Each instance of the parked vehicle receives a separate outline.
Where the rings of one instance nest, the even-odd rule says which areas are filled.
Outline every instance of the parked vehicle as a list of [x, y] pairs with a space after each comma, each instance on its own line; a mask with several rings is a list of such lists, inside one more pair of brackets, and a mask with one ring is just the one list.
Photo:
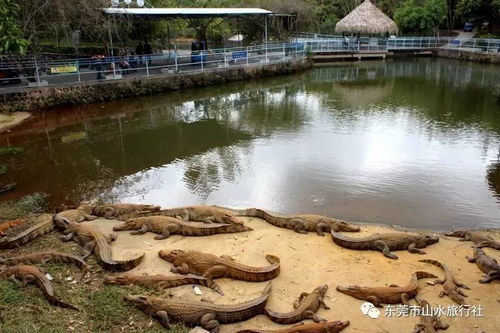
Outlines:
[[468, 22], [466, 24], [465, 22], [464, 28], [464, 32], [472, 32], [474, 27], [472, 23]]

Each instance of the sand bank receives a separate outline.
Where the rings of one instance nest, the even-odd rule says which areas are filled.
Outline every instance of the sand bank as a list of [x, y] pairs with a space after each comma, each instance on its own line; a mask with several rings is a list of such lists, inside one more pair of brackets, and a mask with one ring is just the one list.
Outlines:
[[[267, 306], [276, 311], [288, 311], [292, 309], [292, 303], [302, 291], [310, 292], [319, 284], [329, 284], [326, 300], [331, 310], [319, 309], [318, 316], [330, 320], [349, 320], [352, 324], [342, 332], [387, 332], [396, 333], [411, 332], [418, 319], [414, 317], [385, 317], [383, 308], [381, 318], [371, 319], [361, 313], [360, 306], [364, 302], [335, 291], [337, 285], [387, 286], [392, 283], [402, 286], [409, 282], [411, 274], [417, 270], [423, 270], [433, 273], [441, 278], [444, 274], [436, 266], [418, 262], [419, 259], [430, 258], [439, 260], [448, 265], [455, 273], [457, 278], [472, 289], [466, 291], [468, 305], [481, 305], [484, 310], [484, 317], [443, 317], [442, 321], [451, 325], [447, 332], [498, 332], [500, 321], [498, 314], [500, 306], [500, 280], [485, 285], [478, 282], [482, 275], [477, 266], [466, 261], [465, 256], [472, 254], [471, 242], [461, 242], [456, 238], [442, 236], [440, 242], [426, 248], [427, 255], [412, 254], [406, 251], [398, 251], [399, 260], [390, 260], [378, 252], [346, 250], [333, 243], [330, 235], [320, 237], [313, 233], [305, 235], [296, 233], [290, 230], [275, 227], [262, 220], [251, 218], [243, 218], [255, 231], [242, 233], [197, 237], [174, 236], [162, 241], [153, 240], [154, 234], [149, 233], [135, 237], [126, 232], [118, 232], [118, 239], [113, 245], [115, 259], [125, 259], [141, 252], [147, 253], [144, 262], [127, 274], [152, 274], [169, 273], [171, 265], [157, 257], [158, 250], [176, 248], [198, 250], [218, 255], [229, 255], [246, 264], [258, 266], [268, 265], [264, 254], [275, 254], [281, 258], [281, 273], [272, 283], [273, 290]], [[221, 296], [203, 287], [204, 296], [218, 303], [236, 303], [254, 298], [264, 288], [267, 283], [252, 283], [227, 279], [217, 279], [226, 296]], [[429, 279], [420, 281], [420, 296], [426, 299], [433, 307], [455, 305], [448, 297], [438, 298], [442, 286], [426, 284]], [[234, 332], [241, 328], [259, 328], [274, 329], [284, 327], [273, 323], [262, 315], [245, 322], [223, 326], [221, 333]], [[112, 232], [112, 228], [118, 221], [100, 219], [92, 222], [105, 232]], [[174, 296], [197, 297], [188, 285], [170, 290]], [[359, 236], [393, 230], [389, 227], [379, 226], [365, 226]], [[500, 260], [500, 251], [484, 249], [490, 255]]]
[[31, 116], [31, 114], [27, 112], [15, 112], [13, 113], [0, 113], [0, 132], [6, 131], [7, 130], [19, 124]]

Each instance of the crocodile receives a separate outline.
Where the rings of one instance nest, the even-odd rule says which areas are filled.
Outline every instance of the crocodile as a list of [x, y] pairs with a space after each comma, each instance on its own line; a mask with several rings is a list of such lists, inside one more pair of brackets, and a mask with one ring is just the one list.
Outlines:
[[173, 264], [174, 266], [171, 271], [174, 273], [185, 274], [191, 273], [192, 274], [201, 275], [210, 281], [214, 278], [221, 278], [225, 277], [244, 281], [257, 282], [265, 281], [273, 279], [279, 275], [280, 269], [280, 261], [278, 257], [269, 254], [265, 257], [272, 265], [264, 267], [253, 267], [242, 264], [238, 262], [233, 258], [229, 256], [222, 256], [218, 257], [214, 255], [197, 251], [188, 251], [176, 249], [177, 250], [163, 250], [159, 251], [159, 256], [163, 259]]
[[412, 253], [427, 254], [420, 249], [439, 241], [439, 237], [437, 236], [419, 233], [396, 232], [392, 233], [386, 233], [382, 234], [378, 233], [367, 237], [359, 238], [350, 238], [333, 231], [331, 232], [334, 243], [342, 247], [355, 250], [377, 250], [382, 252], [387, 257], [391, 259], [398, 259], [398, 256], [390, 252], [392, 251], [401, 250], [407, 250]]
[[311, 319], [315, 322], [318, 323], [322, 321], [326, 321], [319, 318], [316, 313], [322, 305], [325, 310], [331, 309], [325, 304], [324, 299], [328, 286], [326, 285], [318, 286], [312, 293], [302, 292], [299, 297], [294, 303], [294, 310], [288, 313], [277, 313], [270, 310], [266, 309], [266, 313], [269, 319], [280, 324], [292, 324], [297, 323], [305, 319]]
[[82, 205], [75, 209], [71, 209], [62, 211], [56, 214], [58, 216], [61, 218], [65, 218], [70, 221], [78, 222], [91, 221], [97, 219], [97, 216], [92, 215], [92, 207], [86, 205]]
[[449, 268], [444, 264], [438, 261], [430, 259], [424, 259], [418, 261], [434, 265], [442, 269], [445, 275], [443, 279], [435, 281], [443, 285], [443, 290], [440, 292], [439, 297], [446, 295], [451, 299], [458, 304], [463, 305], [465, 302], [464, 297], [468, 297], [460, 288], [467, 289], [471, 289], [462, 283], [458, 282]]
[[486, 274], [479, 282], [482, 283], [487, 283], [493, 280], [500, 280], [500, 266], [497, 261], [497, 260], [490, 257], [481, 249], [475, 246], [473, 252], [473, 257], [466, 257], [470, 263], [475, 262], [479, 269]]
[[0, 265], [8, 265], [31, 264], [40, 263], [45, 264], [50, 261], [62, 262], [67, 263], [73, 263], [82, 270], [81, 280], [89, 270], [89, 267], [81, 257], [69, 254], [51, 251], [43, 252], [31, 253], [26, 255], [15, 257], [0, 258]]
[[178, 275], [174, 276], [156, 275], [146, 275], [140, 276], [128, 275], [110, 276], [106, 276], [104, 280], [105, 284], [126, 285], [139, 285], [161, 289], [171, 288], [183, 285], [195, 284], [207, 287], [212, 289], [218, 293], [224, 295], [220, 287], [215, 282], [211, 282], [207, 279], [196, 275]]
[[21, 265], [10, 267], [0, 272], [0, 277], [11, 279], [15, 281], [15, 279], [22, 281], [22, 286], [25, 286], [29, 283], [34, 283], [41, 289], [49, 303], [53, 305], [74, 310], [79, 310], [74, 306], [64, 302], [55, 297], [54, 291], [52, 285], [49, 280], [46, 276], [46, 272], [34, 266]]
[[220, 324], [224, 324], [244, 321], [260, 314], [264, 314], [266, 305], [271, 289], [271, 283], [269, 283], [258, 298], [238, 304], [216, 304], [200, 301], [194, 301], [177, 298], [169, 298], [165, 299], [156, 297], [151, 297], [139, 295], [126, 295], [125, 299], [133, 304], [149, 315], [159, 320], [162, 325], [169, 330], [171, 321], [176, 322], [181, 322], [190, 327], [199, 326], [213, 333], [219, 332]]
[[337, 286], [336, 290], [361, 300], [366, 300], [372, 303], [379, 308], [383, 304], [396, 304], [401, 303], [408, 305], [409, 300], [417, 295], [418, 291], [418, 280], [425, 278], [438, 278], [433, 274], [421, 271], [417, 271], [412, 276], [410, 282], [407, 286], [401, 287], [395, 285], [391, 285], [387, 287], [369, 287], [351, 286], [345, 287], [341, 286]]
[[72, 222], [55, 214], [54, 217], [54, 221], [57, 226], [63, 230], [64, 236], [61, 236], [61, 240], [66, 242], [73, 239], [82, 246], [82, 251], [83, 259], [85, 259], [94, 252], [101, 266], [110, 271], [127, 271], [132, 269], [138, 265], [142, 260], [145, 254], [143, 254], [133, 259], [125, 261], [121, 261], [113, 260], [111, 247], [109, 243], [115, 239], [114, 234], [107, 237], [99, 230], [93, 226], [83, 223]]
[[441, 322], [440, 318], [437, 314], [433, 313], [433, 309], [427, 301], [416, 296], [416, 301], [421, 310], [421, 314], [420, 316], [419, 323], [415, 325], [414, 329], [411, 333], [435, 333], [439, 330], [444, 330], [448, 329], [449, 325]]
[[191, 206], [168, 209], [161, 210], [157, 212], [151, 213], [140, 213], [139, 216], [156, 215], [160, 215], [174, 217], [181, 219], [185, 221], [192, 221], [208, 223], [240, 224], [242, 224], [242, 221], [231, 214], [226, 210], [222, 208], [215, 206], [210, 206], [200, 205], [198, 206]]
[[244, 216], [255, 217], [263, 219], [269, 223], [278, 227], [294, 230], [296, 232], [305, 234], [309, 232], [316, 232], [319, 236], [324, 236], [326, 232], [334, 231], [355, 232], [360, 232], [360, 227], [348, 223], [344, 221], [320, 215], [310, 214], [300, 214], [288, 216], [283, 216], [276, 214], [272, 214], [264, 210], [256, 208], [251, 208], [239, 210], [216, 206], [214, 206], [232, 213], [237, 216]]
[[481, 248], [486, 247], [498, 250], [500, 250], [500, 242], [494, 239], [488, 235], [484, 235], [481, 231], [467, 230], [456, 230], [445, 234], [446, 236], [455, 237], [461, 237], [460, 241], [471, 241], [475, 243], [477, 247]]
[[139, 216], [141, 214], [153, 214], [161, 210], [160, 206], [145, 204], [124, 204], [116, 203], [114, 204], [83, 204], [79, 207], [90, 207], [92, 210], [92, 214], [96, 216], [103, 217], [107, 219], [113, 219], [126, 220], [130, 218]]
[[351, 323], [348, 321], [336, 321], [332, 322], [312, 323], [304, 324], [304, 323], [287, 328], [283, 329], [273, 330], [249, 329], [245, 329], [237, 331], [236, 333], [339, 333]]
[[6, 236], [6, 233], [4, 232], [13, 227], [21, 224], [25, 222], [25, 220], [23, 219], [15, 219], [17, 220], [13, 220], [1, 223], [0, 226], [0, 237], [2, 236]]
[[250, 231], [253, 229], [242, 224], [211, 224], [209, 225], [201, 223], [186, 222], [176, 218], [165, 216], [151, 216], [147, 217], [142, 217], [131, 219], [113, 228], [114, 231], [131, 230], [138, 230], [131, 233], [131, 234], [138, 235], [143, 234], [149, 231], [160, 234], [154, 238], [158, 240], [167, 238], [171, 235], [176, 234], [187, 236], [205, 236], [217, 234]]
[[49, 233], [54, 230], [54, 224], [50, 215], [46, 214], [41, 216], [41, 222], [38, 223], [25, 230], [14, 236], [10, 237], [4, 237], [0, 238], [0, 249], [9, 249], [16, 248], [23, 245], [36, 238]]

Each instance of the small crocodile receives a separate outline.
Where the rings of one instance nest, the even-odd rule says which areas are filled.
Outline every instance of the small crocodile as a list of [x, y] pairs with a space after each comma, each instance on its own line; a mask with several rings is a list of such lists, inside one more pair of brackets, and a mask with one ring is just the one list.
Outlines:
[[272, 214], [264, 210], [256, 208], [251, 208], [239, 210], [216, 206], [214, 206], [232, 213], [237, 216], [244, 216], [255, 217], [263, 219], [269, 223], [278, 227], [294, 230], [296, 232], [305, 234], [309, 232], [315, 232], [321, 236], [325, 236], [324, 232], [336, 231], [353, 232], [360, 232], [360, 227], [348, 223], [344, 221], [320, 215], [310, 214], [300, 214], [289, 216], [283, 216], [276, 214]]
[[418, 280], [425, 278], [438, 278], [433, 274], [421, 271], [417, 271], [412, 276], [410, 282], [407, 286], [401, 287], [395, 285], [391, 285], [387, 287], [369, 287], [351, 286], [345, 287], [341, 286], [337, 286], [336, 290], [361, 300], [366, 300], [372, 303], [379, 308], [383, 304], [395, 304], [402, 303], [408, 305], [409, 300], [417, 295], [418, 291]]
[[481, 231], [467, 230], [456, 230], [445, 234], [446, 236], [455, 237], [461, 237], [460, 241], [471, 241], [475, 243], [477, 247], [481, 248], [486, 247], [498, 250], [500, 250], [500, 242], [495, 240], [495, 239], [488, 235], [484, 235]]
[[333, 322], [312, 323], [304, 324], [304, 323], [287, 328], [283, 329], [273, 330], [249, 329], [240, 330], [235, 333], [339, 333], [351, 323], [348, 321], [335, 321]]
[[113, 228], [114, 231], [131, 230], [138, 230], [131, 233], [131, 234], [138, 235], [143, 234], [149, 231], [160, 234], [154, 238], [158, 240], [167, 238], [171, 235], [176, 234], [187, 236], [205, 236], [217, 234], [250, 231], [254, 229], [248, 227], [243, 224], [211, 224], [209, 225], [201, 223], [187, 222], [176, 218], [165, 216], [150, 216], [148, 217], [142, 217], [131, 219]]
[[185, 300], [177, 298], [171, 298], [167, 299], [137, 295], [129, 295], [125, 296], [126, 300], [132, 303], [143, 311], [148, 315], [158, 319], [163, 326], [168, 329], [170, 328], [170, 321], [177, 322], [181, 322], [190, 327], [199, 326], [214, 333], [219, 331], [220, 324], [224, 324], [244, 321], [260, 314], [264, 314], [266, 304], [270, 293], [271, 285], [270, 282], [258, 298], [239, 304], [214, 304], [206, 302]]
[[142, 216], [153, 215], [160, 215], [173, 217], [181, 219], [185, 221], [192, 221], [208, 223], [242, 224], [243, 222], [239, 219], [232, 215], [226, 210], [222, 208], [215, 206], [208, 206], [201, 205], [197, 206], [191, 206], [168, 209], [161, 210], [157, 212], [152, 213], [138, 214]]
[[118, 203], [114, 204], [84, 204], [79, 207], [86, 206], [91, 207], [93, 215], [106, 218], [107, 219], [112, 219], [127, 220], [127, 219], [139, 216], [141, 214], [151, 214], [155, 213], [159, 211], [161, 207], [160, 206], [144, 204], [123, 204]]
[[125, 285], [138, 285], [160, 289], [172, 288], [183, 285], [195, 284], [207, 287], [212, 289], [218, 293], [224, 295], [220, 287], [214, 282], [202, 277], [194, 275], [178, 275], [174, 276], [156, 275], [145, 275], [141, 276], [125, 275], [121, 275], [117, 276], [105, 276], [104, 282], [108, 284]]
[[350, 238], [333, 231], [331, 232], [334, 243], [342, 247], [355, 250], [377, 250], [382, 252], [387, 257], [391, 259], [398, 259], [398, 256], [390, 252], [392, 251], [401, 250], [407, 250], [412, 253], [425, 254], [425, 252], [420, 249], [439, 241], [439, 237], [432, 235], [417, 233], [408, 233], [404, 232], [396, 233], [386, 233], [382, 234], [378, 233], [367, 237], [359, 238]]
[[267, 281], [273, 279], [279, 275], [280, 269], [280, 261], [278, 257], [269, 254], [265, 257], [272, 265], [264, 267], [254, 267], [245, 265], [238, 262], [233, 258], [229, 256], [216, 256], [211, 254], [195, 251], [178, 250], [163, 250], [159, 251], [159, 256], [163, 259], [173, 264], [174, 266], [171, 271], [174, 273], [185, 274], [191, 273], [192, 274], [201, 275], [210, 281], [214, 278], [221, 278], [225, 277], [240, 280], [255, 282]]
[[421, 313], [419, 323], [415, 325], [415, 327], [412, 333], [435, 333], [439, 330], [444, 330], [448, 329], [449, 325], [442, 323], [439, 316], [434, 313], [433, 309], [427, 301], [416, 296], [416, 301], [418, 305], [421, 309]]
[[23, 219], [15, 219], [17, 220], [13, 220], [1, 223], [0, 226], [0, 237], [5, 236], [6, 236], [6, 233], [4, 232], [13, 227], [21, 224], [25, 222], [25, 220]]
[[102, 232], [93, 226], [83, 223], [72, 222], [55, 214], [54, 217], [54, 221], [57, 226], [62, 229], [65, 236], [61, 236], [61, 240], [66, 242], [73, 239], [82, 246], [82, 255], [85, 260], [90, 254], [95, 253], [99, 263], [106, 269], [112, 271], [127, 271], [132, 269], [135, 267], [142, 261], [144, 254], [131, 260], [123, 261], [112, 260], [112, 252], [110, 244], [108, 244], [116, 238], [111, 235], [107, 238]]
[[459, 288], [471, 289], [462, 283], [458, 282], [449, 268], [445, 265], [438, 261], [429, 259], [423, 259], [418, 261], [428, 263], [436, 266], [442, 269], [445, 275], [443, 279], [435, 281], [443, 285], [443, 290], [440, 292], [439, 297], [446, 295], [451, 299], [458, 304], [463, 305], [465, 301], [464, 298], [468, 296]]
[[318, 323], [322, 321], [326, 321], [319, 318], [316, 313], [321, 306], [326, 310], [331, 309], [325, 304], [324, 299], [328, 286], [326, 285], [318, 286], [312, 293], [302, 292], [299, 297], [294, 303], [294, 310], [288, 313], [277, 313], [266, 309], [266, 313], [269, 319], [280, 324], [293, 324], [301, 321], [305, 319], [311, 319], [315, 322]]
[[466, 257], [471, 263], [475, 262], [479, 269], [486, 274], [482, 279], [478, 281], [481, 283], [487, 283], [493, 280], [500, 280], [500, 266], [497, 261], [497, 260], [490, 257], [481, 249], [475, 246], [473, 252], [473, 257]]
[[31, 264], [40, 263], [45, 264], [50, 261], [62, 262], [67, 263], [73, 263], [83, 271], [81, 278], [89, 271], [89, 267], [81, 257], [69, 254], [51, 251], [43, 252], [32, 253], [25, 255], [16, 257], [4, 258], [0, 258], [0, 264], [8, 265]]
[[10, 267], [0, 272], [0, 277], [7, 278], [14, 280], [16, 279], [22, 281], [22, 286], [26, 286], [29, 283], [34, 283], [41, 289], [45, 296], [48, 301], [53, 305], [74, 310], [78, 310], [77, 308], [70, 304], [64, 302], [55, 297], [52, 285], [48, 279], [45, 275], [47, 273], [34, 266], [19, 265], [17, 266]]
[[54, 230], [54, 224], [50, 215], [46, 214], [40, 218], [41, 222], [38, 223], [25, 230], [14, 236], [10, 237], [6, 237], [0, 238], [0, 249], [10, 249], [18, 247], [23, 245], [38, 237], [46, 234]]

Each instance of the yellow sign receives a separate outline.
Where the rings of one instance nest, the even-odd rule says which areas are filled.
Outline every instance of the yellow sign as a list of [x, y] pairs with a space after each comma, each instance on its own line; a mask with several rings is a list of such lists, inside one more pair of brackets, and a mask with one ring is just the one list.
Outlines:
[[52, 74], [73, 73], [75, 73], [77, 72], [77, 66], [75, 65], [68, 65], [64, 66], [50, 67], [49, 71], [51, 75]]

